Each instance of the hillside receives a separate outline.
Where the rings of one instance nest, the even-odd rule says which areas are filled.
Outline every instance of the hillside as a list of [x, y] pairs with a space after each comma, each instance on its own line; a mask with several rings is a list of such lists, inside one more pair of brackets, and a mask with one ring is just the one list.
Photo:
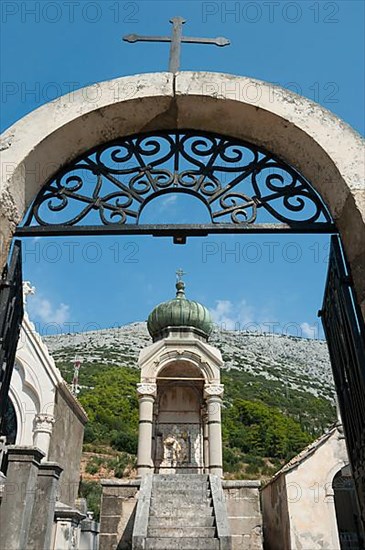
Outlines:
[[[222, 370], [222, 381], [225, 386], [223, 416], [223, 439], [224, 467], [227, 477], [267, 478], [330, 426], [335, 419], [334, 388], [326, 343], [321, 341], [269, 334], [259, 335], [229, 331], [214, 332], [209, 342], [221, 349], [225, 364]], [[79, 378], [80, 390], [78, 397], [89, 415], [89, 422], [86, 428], [82, 469], [85, 493], [96, 503], [98, 491], [93, 483], [100, 478], [133, 476], [135, 472], [138, 422], [138, 405], [135, 386], [139, 379], [137, 363], [139, 351], [151, 342], [145, 323], [134, 323], [117, 328], [81, 333], [45, 337], [48, 347], [67, 382], [72, 380], [74, 359], [76, 354], [82, 363]]]
[[[334, 387], [326, 343], [321, 340], [313, 340], [273, 334], [259, 335], [252, 333], [221, 330], [214, 332], [210, 339], [211, 344], [218, 347], [222, 352], [226, 371], [236, 370], [278, 382], [289, 388], [305, 391], [327, 399], [332, 399], [334, 395]], [[87, 366], [92, 364], [117, 365], [136, 367], [139, 351], [151, 342], [145, 323], [141, 322], [126, 325], [118, 328], [45, 337], [45, 340], [57, 363], [62, 365], [66, 372], [72, 372], [75, 353], [82, 359], [83, 365], [81, 376]]]

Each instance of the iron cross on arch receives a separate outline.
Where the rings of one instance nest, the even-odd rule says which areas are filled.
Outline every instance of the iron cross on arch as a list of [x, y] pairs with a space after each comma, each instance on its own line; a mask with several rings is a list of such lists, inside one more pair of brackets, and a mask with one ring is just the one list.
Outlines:
[[181, 17], [174, 17], [169, 21], [173, 24], [172, 35], [170, 36], [146, 36], [134, 34], [130, 34], [123, 37], [123, 40], [132, 43], [140, 41], [153, 42], [170, 42], [169, 72], [176, 73], [180, 67], [181, 43], [210, 44], [222, 47], [229, 45], [230, 41], [226, 38], [223, 37], [209, 38], [191, 37], [182, 35], [182, 25], [187, 21]]

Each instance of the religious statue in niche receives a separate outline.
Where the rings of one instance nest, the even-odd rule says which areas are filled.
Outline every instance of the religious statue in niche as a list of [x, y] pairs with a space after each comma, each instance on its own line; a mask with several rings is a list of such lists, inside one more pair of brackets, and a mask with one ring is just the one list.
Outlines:
[[163, 440], [164, 457], [162, 465], [170, 467], [179, 467], [190, 464], [190, 440], [189, 435], [186, 429], [173, 426], [172, 430], [167, 435]]

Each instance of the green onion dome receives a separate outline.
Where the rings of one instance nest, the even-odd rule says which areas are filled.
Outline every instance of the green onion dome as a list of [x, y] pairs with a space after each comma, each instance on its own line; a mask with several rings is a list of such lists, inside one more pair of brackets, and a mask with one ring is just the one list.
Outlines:
[[170, 327], [191, 327], [198, 330], [207, 338], [212, 331], [213, 325], [210, 313], [208, 309], [200, 303], [193, 301], [187, 299], [185, 295], [185, 285], [183, 281], [178, 281], [176, 284], [177, 293], [175, 298], [170, 301], [164, 302], [155, 307], [148, 317], [147, 326], [149, 332], [153, 339], [156, 339]]

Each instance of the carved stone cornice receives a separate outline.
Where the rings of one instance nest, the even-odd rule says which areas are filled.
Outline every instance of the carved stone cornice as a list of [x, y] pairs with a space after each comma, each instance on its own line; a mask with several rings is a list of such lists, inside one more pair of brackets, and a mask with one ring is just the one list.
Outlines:
[[206, 399], [210, 397], [223, 397], [224, 390], [224, 386], [221, 384], [208, 384], [204, 386], [204, 396]]
[[137, 392], [139, 397], [141, 397], [145, 395], [156, 397], [157, 391], [157, 385], [153, 383], [138, 383], [137, 386]]

